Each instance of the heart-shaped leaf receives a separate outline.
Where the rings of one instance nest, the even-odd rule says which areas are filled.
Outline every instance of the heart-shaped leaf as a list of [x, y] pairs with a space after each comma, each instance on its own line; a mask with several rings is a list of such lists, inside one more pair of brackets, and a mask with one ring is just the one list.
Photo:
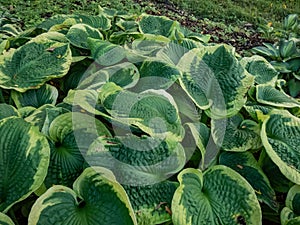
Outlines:
[[81, 224], [98, 225], [137, 225], [133, 210], [125, 191], [122, 187], [116, 180], [112, 172], [104, 168], [98, 167], [93, 168], [86, 168], [73, 184], [73, 189], [58, 185], [52, 187], [37, 200], [33, 206], [29, 216], [28, 224], [31, 225], [41, 224], [46, 225], [62, 224], [67, 225]]
[[92, 69], [88, 70], [81, 78], [81, 80], [78, 85], [77, 89], [87, 89], [96, 90], [100, 88], [104, 84], [108, 82], [112, 82], [121, 87], [125, 89], [128, 88], [134, 87], [138, 81], [138, 80], [140, 76], [138, 69], [135, 65], [131, 63], [125, 62], [126, 63], [122, 63], [112, 66], [94, 70]]
[[172, 203], [172, 216], [174, 225], [180, 225], [184, 224], [193, 225], [207, 224], [216, 225], [222, 224], [231, 225], [247, 224], [248, 225], [258, 225], [262, 224], [261, 219], [262, 216], [260, 206], [254, 191], [247, 181], [235, 171], [222, 165], [218, 165], [210, 168], [204, 174], [199, 170], [189, 168], [182, 171], [178, 176], [180, 184], [174, 195]]
[[69, 186], [71, 186], [74, 181], [80, 174], [83, 170], [85, 161], [84, 156], [91, 143], [99, 136], [110, 136], [110, 134], [106, 127], [98, 120], [91, 116], [81, 113], [74, 112], [70, 113], [65, 113], [55, 118], [50, 125], [49, 129], [50, 145], [51, 148], [50, 161], [48, 172], [45, 182], [46, 187], [50, 187], [55, 184], [59, 184]]
[[101, 94], [99, 97], [105, 108], [113, 118], [128, 119], [128, 126], [131, 124], [136, 126], [152, 136], [172, 136], [182, 141], [183, 133], [183, 128], [181, 124], [176, 103], [170, 94], [163, 90], [148, 90], [141, 93], [137, 93], [126, 91], [120, 91], [119, 87], [111, 84], [112, 83], [108, 83], [100, 90]]
[[144, 91], [150, 89], [162, 89], [166, 90], [167, 89], [173, 84], [174, 84], [181, 75], [181, 73], [176, 67], [160, 61], [152, 61], [148, 60], [143, 62], [139, 69], [140, 74], [140, 78], [138, 84], [135, 86], [134, 90], [138, 92]]

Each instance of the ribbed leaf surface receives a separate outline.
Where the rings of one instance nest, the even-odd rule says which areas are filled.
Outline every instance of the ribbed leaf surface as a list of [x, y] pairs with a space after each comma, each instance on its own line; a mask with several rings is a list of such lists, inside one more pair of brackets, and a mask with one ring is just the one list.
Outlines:
[[280, 170], [288, 179], [297, 184], [300, 184], [300, 138], [299, 140], [300, 132], [300, 119], [294, 116], [288, 112], [284, 110], [274, 110], [270, 113], [269, 118], [264, 120], [261, 131], [261, 137], [262, 141], [267, 153], [274, 163], [278, 166]]
[[49, 159], [50, 151], [48, 143], [45, 137], [39, 132], [37, 127], [32, 126], [21, 118], [13, 117], [0, 120], [0, 178], [0, 210], [5, 212], [14, 204], [26, 198], [41, 185], [46, 175], [49, 163]]
[[279, 204], [276, 201], [276, 196], [274, 191], [270, 184], [270, 183], [267, 177], [259, 166], [255, 158], [250, 152], [236, 153], [227, 152], [223, 152], [219, 158], [219, 163], [229, 167], [237, 172], [245, 178], [253, 188], [259, 201], [263, 202], [271, 208], [277, 212], [279, 208]]
[[152, 185], [144, 186], [133, 186], [123, 185], [129, 197], [131, 203], [136, 213], [138, 224], [144, 225], [149, 224], [160, 224], [171, 220], [171, 204], [174, 192], [179, 185], [175, 182], [166, 181]]
[[169, 37], [176, 28], [179, 28], [179, 24], [177, 21], [173, 21], [168, 18], [164, 16], [158, 16], [148, 15], [144, 14], [140, 19], [139, 24], [139, 28], [142, 33], [145, 33], [158, 35], [162, 35], [166, 37]]
[[264, 84], [269, 83], [274, 84], [277, 79], [278, 72], [275, 69], [266, 59], [260, 56], [256, 55], [255, 55], [251, 57], [246, 57], [241, 60], [241, 63], [245, 68], [248, 72], [255, 76], [255, 82], [258, 84]]
[[246, 120], [239, 114], [234, 116], [227, 119], [227, 120], [223, 119], [225, 124], [227, 122], [226, 128], [227, 129], [223, 130], [217, 125], [223, 122], [219, 120], [212, 120], [212, 135], [215, 141], [223, 150], [230, 151], [238, 151], [242, 152], [251, 149], [257, 149], [262, 146], [259, 133], [259, 125], [255, 122], [251, 120]]
[[109, 170], [99, 167], [97, 168], [87, 168], [78, 178], [74, 183], [73, 189], [58, 185], [51, 188], [37, 200], [32, 208], [29, 218], [28, 225], [55, 225], [59, 224], [64, 225], [80, 225], [84, 224], [95, 225], [137, 225], [133, 210], [125, 191], [116, 181], [114, 176]]
[[58, 97], [58, 91], [55, 87], [48, 84], [45, 84], [38, 89], [30, 90], [26, 91], [25, 93], [21, 93], [13, 90], [11, 96], [14, 101], [15, 105], [16, 103], [17, 108], [20, 108], [28, 106], [32, 106], [36, 108], [38, 108], [44, 105], [45, 104], [51, 104], [55, 105]]
[[273, 106], [278, 107], [283, 107], [287, 108], [300, 107], [300, 102], [285, 93], [281, 90], [277, 90], [277, 89], [270, 85], [257, 85], [256, 88], [256, 98], [258, 102], [264, 104]]
[[49, 131], [51, 152], [50, 157], [51, 155], [48, 173], [45, 182], [46, 188], [56, 184], [71, 186], [74, 181], [80, 174], [83, 170], [85, 161], [84, 156], [91, 143], [99, 136], [105, 135], [110, 137], [110, 133], [102, 123], [94, 118], [88, 115], [80, 113], [70, 113], [72, 112], [60, 115], [53, 120], [50, 126]]
[[0, 120], [7, 117], [14, 116], [19, 116], [19, 112], [12, 106], [4, 103], [1, 103], [0, 106]]
[[47, 81], [56, 78], [64, 76], [68, 72], [71, 62], [71, 51], [68, 43], [61, 41], [65, 40], [64, 35], [57, 33], [47, 33], [36, 37], [15, 51], [11, 57], [5, 58], [5, 62], [0, 67], [0, 86], [7, 89], [13, 89], [22, 92], [31, 89], [37, 89]]
[[172, 203], [173, 221], [174, 225], [199, 225], [203, 224], [212, 225], [217, 225], [221, 224], [232, 225], [244, 224], [251, 225], [257, 225], [261, 224], [261, 210], [254, 191], [247, 181], [230, 168], [220, 165], [209, 168], [202, 176], [201, 170], [191, 169], [185, 169], [177, 176], [180, 184], [174, 195]]
[[253, 77], [247, 73], [235, 57], [234, 54], [233, 49], [225, 45], [217, 45], [198, 48], [187, 53], [182, 57], [177, 66], [183, 73], [183, 77], [179, 80], [182, 87], [193, 100], [198, 107], [204, 110], [207, 110], [206, 113], [213, 118], [222, 118], [235, 115], [247, 101], [245, 96], [249, 88], [253, 83]]

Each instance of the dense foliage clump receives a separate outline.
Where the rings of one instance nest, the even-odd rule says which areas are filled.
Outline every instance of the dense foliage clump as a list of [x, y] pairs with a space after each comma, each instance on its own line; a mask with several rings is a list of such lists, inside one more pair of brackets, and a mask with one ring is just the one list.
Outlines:
[[[299, 81], [300, 56], [297, 34], [275, 44], [253, 49], [258, 54], [242, 58], [230, 45], [209, 43], [209, 36], [193, 32], [183, 27], [177, 22], [161, 16], [126, 14], [109, 8], [100, 8], [100, 15], [57, 15], [26, 31], [16, 31], [13, 26], [5, 26], [0, 47], [0, 211], [0, 223], [9, 224], [124, 224], [172, 224], [176, 225], [221, 224], [262, 224], [263, 220], [284, 224], [296, 224], [300, 222], [299, 202], [300, 198], [300, 114], [299, 89], [289, 81]], [[298, 17], [287, 18], [287, 27], [299, 27]], [[278, 57], [271, 54], [272, 47], [279, 53]]]

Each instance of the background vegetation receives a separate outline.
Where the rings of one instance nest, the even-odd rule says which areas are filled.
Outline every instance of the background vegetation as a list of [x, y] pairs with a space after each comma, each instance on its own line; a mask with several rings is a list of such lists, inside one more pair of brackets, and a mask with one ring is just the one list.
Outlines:
[[[66, 14], [84, 12], [91, 14], [97, 13], [98, 5], [110, 7], [135, 13], [148, 11], [164, 13], [162, 12], [168, 9], [174, 12], [174, 3], [176, 7], [178, 15], [182, 9], [193, 13], [197, 19], [202, 19], [207, 18], [215, 22], [224, 22], [236, 25], [242, 22], [252, 23], [256, 26], [263, 23], [272, 22], [275, 26], [279, 24], [286, 15], [293, 13], [300, 13], [300, 1], [296, 0], [257, 0], [253, 1], [245, 0], [225, 0], [221, 1], [217, 0], [171, 0], [173, 1], [165, 0], [150, 1], [130, 0], [55, 0], [51, 1], [45, 0], [13, 0], [9, 1], [5, 0], [0, 0], [0, 4], [3, 12], [9, 13], [19, 19], [22, 25], [30, 26], [52, 15], [61, 13]], [[164, 8], [160, 7], [164, 3]], [[192, 17], [194, 15], [188, 14]]]

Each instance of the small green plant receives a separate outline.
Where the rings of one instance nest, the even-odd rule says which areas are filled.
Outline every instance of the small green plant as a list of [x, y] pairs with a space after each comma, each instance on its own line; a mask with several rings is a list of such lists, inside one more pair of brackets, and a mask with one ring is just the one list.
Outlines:
[[273, 44], [268, 43], [264, 43], [263, 46], [256, 47], [252, 49], [253, 53], [264, 56], [276, 69], [280, 74], [280, 78], [287, 80], [286, 89], [294, 98], [300, 94], [300, 35], [299, 31], [300, 25], [299, 19], [297, 14], [293, 14], [287, 16], [284, 20], [282, 29], [281, 29], [276, 33], [276, 37], [280, 40]]
[[282, 26], [273, 27], [271, 22], [265, 25], [260, 25], [258, 30], [264, 35], [267, 39], [276, 41], [280, 39], [284, 39], [299, 38], [300, 36], [300, 22], [298, 14], [290, 14], [284, 18], [284, 20], [281, 25]]

